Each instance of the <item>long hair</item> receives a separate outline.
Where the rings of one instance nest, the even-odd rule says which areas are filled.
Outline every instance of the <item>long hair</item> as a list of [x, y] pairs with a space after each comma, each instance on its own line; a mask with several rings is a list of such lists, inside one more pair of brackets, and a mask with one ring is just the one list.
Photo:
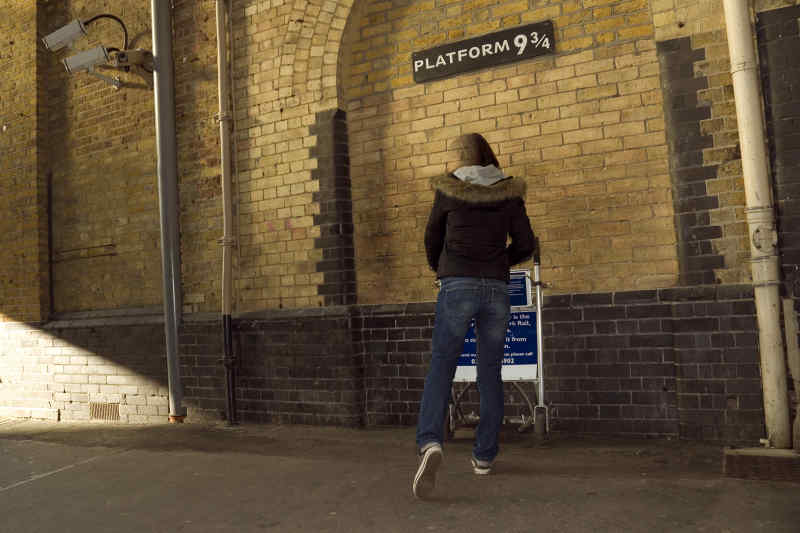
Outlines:
[[462, 134], [457, 139], [456, 145], [462, 148], [468, 153], [471, 164], [484, 166], [493, 165], [500, 169], [500, 165], [491, 147], [484, 137], [477, 133]]

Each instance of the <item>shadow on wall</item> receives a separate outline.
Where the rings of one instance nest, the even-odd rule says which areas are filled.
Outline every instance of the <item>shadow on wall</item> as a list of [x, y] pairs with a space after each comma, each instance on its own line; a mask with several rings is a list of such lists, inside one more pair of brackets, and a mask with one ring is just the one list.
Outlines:
[[[0, 323], [0, 413], [15, 417], [57, 420], [101, 420], [134, 423], [166, 423], [169, 412], [163, 317], [153, 310], [138, 310], [133, 316], [119, 311], [109, 313], [87, 313], [79, 319], [52, 321], [39, 326], [10, 321]], [[191, 420], [216, 419], [224, 417], [224, 370], [220, 362], [222, 343], [214, 323], [186, 324], [181, 329], [179, 351], [185, 399]]]
[[[23, 324], [6, 315], [0, 325], [0, 416], [70, 421], [97, 420], [131, 423], [165, 423], [169, 414], [167, 369], [163, 317], [156, 308], [70, 314], [70, 318], [40, 324]], [[245, 422], [362, 426], [364, 421], [363, 354], [356, 308], [334, 307], [321, 309], [279, 310], [248, 315], [234, 321], [234, 351], [239, 357], [236, 390], [238, 420]], [[186, 315], [179, 331], [180, 372], [188, 423], [226, 419], [226, 397], [221, 322], [216, 315]]]

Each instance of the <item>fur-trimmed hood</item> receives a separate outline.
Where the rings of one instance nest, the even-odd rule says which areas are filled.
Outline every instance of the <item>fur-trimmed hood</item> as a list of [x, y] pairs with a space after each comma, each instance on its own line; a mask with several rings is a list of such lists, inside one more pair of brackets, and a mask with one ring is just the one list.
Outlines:
[[431, 177], [431, 186], [447, 196], [471, 203], [488, 203], [501, 201], [517, 197], [524, 200], [526, 196], [526, 185], [524, 181], [511, 177], [503, 179], [490, 186], [479, 185], [465, 182], [450, 174]]

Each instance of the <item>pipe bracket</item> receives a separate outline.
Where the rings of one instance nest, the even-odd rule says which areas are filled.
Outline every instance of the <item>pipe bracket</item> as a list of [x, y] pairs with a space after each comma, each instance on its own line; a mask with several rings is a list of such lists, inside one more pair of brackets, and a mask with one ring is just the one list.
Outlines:
[[756, 249], [762, 251], [772, 249], [774, 250], [777, 245], [777, 233], [774, 227], [766, 225], [761, 225], [756, 227], [752, 234], [751, 238], [754, 246]]
[[741, 72], [748, 71], [757, 70], [757, 63], [753, 61], [743, 61], [741, 62], [731, 64], [731, 73], [734, 74]]
[[766, 281], [758, 283], [754, 283], [751, 285], [755, 288], [756, 288], [778, 286], [782, 285], [780, 281]]

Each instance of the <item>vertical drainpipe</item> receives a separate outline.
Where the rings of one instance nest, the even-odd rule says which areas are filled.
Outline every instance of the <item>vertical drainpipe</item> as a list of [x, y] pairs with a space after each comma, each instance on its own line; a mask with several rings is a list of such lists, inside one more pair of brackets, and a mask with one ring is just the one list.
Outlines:
[[762, 384], [767, 436], [770, 445], [776, 448], [791, 448], [786, 367], [780, 319], [780, 277], [774, 209], [769, 175], [759, 81], [749, 7], [750, 2], [746, 0], [723, 0], [739, 133], [746, 200], [746, 214], [750, 237], [751, 264], [759, 337]]
[[221, 180], [223, 203], [223, 237], [219, 240], [223, 250], [222, 271], [222, 314], [224, 357], [223, 362], [226, 373], [226, 402], [227, 420], [229, 424], [236, 424], [235, 385], [235, 360], [232, 347], [231, 313], [232, 309], [232, 275], [231, 271], [232, 251], [235, 241], [232, 232], [232, 196], [230, 146], [230, 126], [232, 119], [229, 109], [230, 97], [228, 63], [227, 33], [225, 22], [226, 13], [223, 7], [223, 1], [216, 0], [216, 27], [217, 35], [219, 110]]
[[169, 397], [169, 422], [182, 422], [187, 413], [182, 405], [182, 389], [178, 351], [178, 327], [181, 317], [181, 282], [178, 222], [177, 152], [174, 89], [174, 68], [172, 42], [172, 9], [170, 0], [151, 0], [153, 54], [154, 58], [154, 74], [155, 112], [158, 170], [158, 185], [161, 229], [163, 288]]

